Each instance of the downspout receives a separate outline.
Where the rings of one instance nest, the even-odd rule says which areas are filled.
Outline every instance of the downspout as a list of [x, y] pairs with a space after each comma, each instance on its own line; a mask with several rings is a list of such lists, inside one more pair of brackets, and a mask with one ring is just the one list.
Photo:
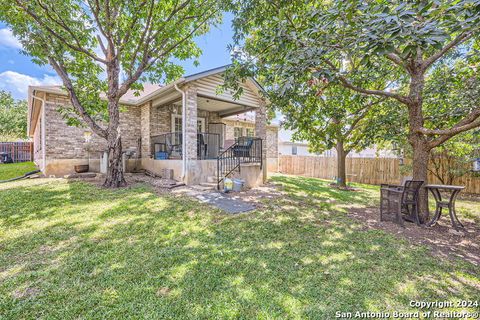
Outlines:
[[41, 130], [40, 135], [41, 133], [42, 156], [42, 170], [45, 174], [46, 166], [46, 149], [45, 122], [45, 100], [36, 96], [34, 92], [31, 97], [40, 101], [41, 101], [42, 105], [41, 106], [42, 111], [41, 122]]
[[181, 177], [184, 182], [187, 175], [188, 169], [187, 171], [188, 165], [187, 149], [186, 142], [186, 93], [177, 86], [177, 84], [174, 84], [174, 88], [179, 92], [182, 94], [182, 172]]

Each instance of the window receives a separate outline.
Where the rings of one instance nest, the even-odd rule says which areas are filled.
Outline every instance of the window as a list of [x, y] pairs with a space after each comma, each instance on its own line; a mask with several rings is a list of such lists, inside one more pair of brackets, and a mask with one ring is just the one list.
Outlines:
[[246, 128], [246, 136], [249, 137], [254, 137], [254, 129], [252, 128]]
[[181, 115], [172, 115], [172, 132], [181, 132], [182, 130], [182, 119]]
[[292, 146], [292, 155], [297, 155], [297, 146], [293, 145]]
[[[176, 114], [172, 114], [172, 132], [182, 132], [182, 115]], [[200, 116], [197, 120], [197, 131], [200, 132], [205, 132], [205, 118], [200, 118]]]
[[234, 138], [237, 139], [243, 135], [243, 128], [239, 127], [234, 127]]

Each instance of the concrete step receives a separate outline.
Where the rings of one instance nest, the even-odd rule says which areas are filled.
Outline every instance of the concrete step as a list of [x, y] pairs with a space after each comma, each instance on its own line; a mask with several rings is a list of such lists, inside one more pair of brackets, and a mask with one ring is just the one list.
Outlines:
[[217, 176], [208, 176], [207, 178], [207, 182], [210, 183], [216, 183], [217, 181]]
[[215, 188], [216, 190], [217, 184], [216, 182], [203, 182], [199, 184], [201, 185], [199, 186], [208, 187]]
[[202, 185], [203, 184], [198, 184], [200, 185], [195, 185], [191, 186], [191, 188], [196, 190], [199, 191], [209, 191], [216, 190], [216, 184], [215, 187]]

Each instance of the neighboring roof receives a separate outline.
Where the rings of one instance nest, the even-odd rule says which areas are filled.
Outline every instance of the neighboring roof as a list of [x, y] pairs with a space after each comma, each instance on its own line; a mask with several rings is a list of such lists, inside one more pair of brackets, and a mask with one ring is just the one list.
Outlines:
[[163, 86], [164, 85], [148, 83], [144, 83], [143, 86], [143, 91], [139, 92], [139, 96], [135, 95], [135, 90], [129, 89], [122, 98], [122, 102], [123, 100], [128, 101], [132, 101], [130, 102], [135, 103], [143, 96], [148, 95], [162, 88]]
[[304, 146], [307, 146], [308, 148], [308, 144], [303, 142], [299, 142], [285, 141], [280, 141], [279, 144], [286, 145]]

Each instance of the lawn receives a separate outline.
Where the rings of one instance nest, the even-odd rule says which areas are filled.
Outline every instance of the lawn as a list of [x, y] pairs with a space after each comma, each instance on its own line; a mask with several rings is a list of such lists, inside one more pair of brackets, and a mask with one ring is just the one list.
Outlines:
[[479, 299], [480, 291], [480, 268], [463, 261], [441, 261], [429, 255], [426, 248], [413, 246], [381, 231], [366, 231], [345, 214], [347, 207], [372, 205], [377, 199], [379, 189], [363, 185], [360, 192], [346, 192], [328, 188], [324, 180], [278, 176], [273, 180], [284, 185], [285, 195], [275, 200], [264, 201], [264, 208], [246, 214], [228, 215], [187, 198], [168, 195], [157, 196], [148, 186], [140, 185], [116, 191], [100, 189], [87, 183], [39, 179], [0, 184], [0, 319], [32, 318], [58, 319], [139, 318], [199, 319], [260, 318], [300, 318], [333, 319], [336, 311], [414, 311], [409, 301], [455, 301]]
[[1, 164], [0, 165], [0, 181], [9, 179], [24, 175], [26, 173], [33, 171], [37, 169], [34, 163], [32, 162], [23, 162], [23, 163]]

